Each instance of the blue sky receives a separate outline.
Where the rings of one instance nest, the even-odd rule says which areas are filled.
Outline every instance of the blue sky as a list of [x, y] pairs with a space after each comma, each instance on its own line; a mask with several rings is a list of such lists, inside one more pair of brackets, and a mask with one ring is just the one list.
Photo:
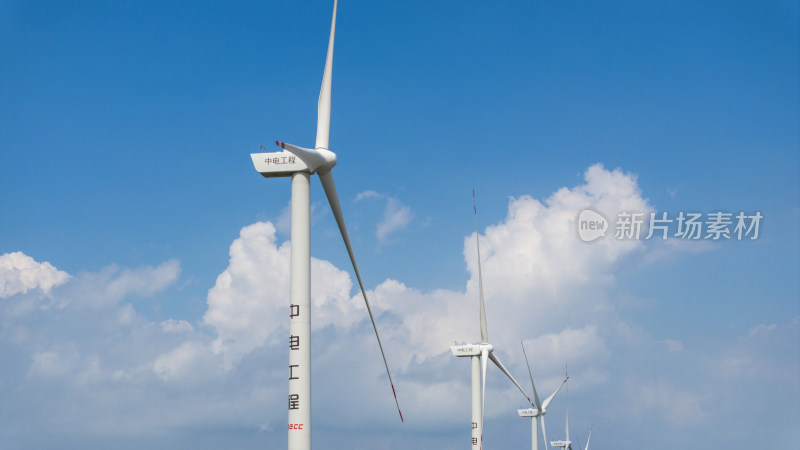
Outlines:
[[[315, 320], [315, 445], [327, 448], [462, 448], [469, 432], [469, 368], [448, 354], [453, 340], [470, 341], [478, 337], [472, 188], [477, 190], [489, 327], [507, 367], [522, 380], [526, 369], [517, 342], [526, 340], [540, 392], [552, 390], [569, 363], [571, 430], [583, 440], [593, 422], [593, 448], [681, 448], [689, 445], [740, 448], [766, 444], [797, 447], [800, 394], [800, 43], [798, 2], [414, 2], [342, 2], [339, 6], [334, 64], [331, 147], [340, 158], [334, 174], [362, 274], [373, 295], [408, 424], [398, 424], [380, 361], [352, 283], [346, 254], [318, 182], [312, 181], [312, 255], [317, 261], [319, 318]], [[248, 156], [278, 139], [307, 147], [314, 143], [316, 111], [332, 2], [38, 2], [0, 1], [0, 312], [0, 441], [19, 447], [56, 448], [60, 445], [174, 448], [177, 442], [198, 446], [281, 447], [285, 444], [285, 358], [281, 260], [287, 256], [289, 180], [260, 178]], [[658, 241], [582, 243], [573, 221], [582, 207], [593, 206], [612, 217], [623, 204], [644, 211], [763, 214], [758, 240]], [[529, 444], [529, 424], [515, 415], [520, 404], [499, 373], [489, 375], [486, 445], [507, 448]], [[548, 416], [548, 437], [563, 435], [563, 400], [558, 397]], [[263, 323], [238, 326], [222, 317], [264, 318]], [[362, 395], [383, 400], [367, 405], [355, 399]], [[223, 352], [224, 338], [239, 342]], [[246, 301], [263, 295], [264, 307]], [[251, 283], [263, 275], [267, 288]]]

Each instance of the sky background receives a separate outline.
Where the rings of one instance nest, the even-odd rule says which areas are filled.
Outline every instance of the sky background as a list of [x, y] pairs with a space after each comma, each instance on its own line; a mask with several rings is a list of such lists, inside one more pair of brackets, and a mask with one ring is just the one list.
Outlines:
[[[653, 1], [376, 2], [343, 0], [338, 6], [330, 148], [339, 155], [334, 174], [359, 266], [372, 301], [406, 421], [400, 424], [377, 346], [340, 237], [318, 181], [312, 179], [313, 445], [323, 449], [458, 449], [470, 444], [469, 362], [451, 355], [449, 345], [478, 341], [477, 263], [472, 197], [475, 188], [489, 335], [496, 353], [524, 387], [530, 386], [519, 342], [524, 340], [540, 396], [551, 394], [569, 366], [570, 431], [573, 442], [585, 443], [591, 424], [593, 449], [800, 447], [800, 6], [797, 2]], [[0, 0], [0, 446], [10, 448], [285, 448], [290, 179], [265, 179], [253, 170], [249, 154], [278, 140], [311, 147], [333, 2], [61, 2]], [[667, 240], [618, 240], [611, 234], [591, 244], [578, 239], [576, 217], [589, 206], [613, 221], [619, 211], [668, 213], [762, 213], [758, 239], [679, 239], [674, 222]], [[525, 401], [499, 371], [488, 368], [485, 448], [528, 448], [530, 422], [517, 416]], [[564, 439], [565, 395], [561, 391], [546, 414], [549, 440]]]

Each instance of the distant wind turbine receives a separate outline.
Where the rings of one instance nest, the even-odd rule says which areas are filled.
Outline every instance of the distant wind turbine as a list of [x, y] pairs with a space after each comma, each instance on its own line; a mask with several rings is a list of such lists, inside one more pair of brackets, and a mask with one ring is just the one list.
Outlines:
[[265, 177], [292, 177], [291, 212], [290, 328], [288, 419], [288, 449], [308, 450], [311, 446], [310, 289], [310, 175], [318, 174], [354, 269], [378, 342], [401, 420], [402, 416], [386, 358], [349, 239], [331, 169], [336, 165], [337, 156], [328, 149], [329, 141], [331, 101], [332, 66], [337, 4], [335, 0], [333, 11], [328, 50], [318, 104], [318, 117], [315, 149], [308, 149], [281, 142], [275, 142], [286, 151], [267, 153], [253, 153], [251, 157], [256, 170]]
[[[568, 412], [569, 414], [568, 403], [568, 385], [566, 391], [566, 439], [562, 441], [551, 441], [551, 446], [564, 448], [566, 450], [572, 450], [571, 442], [569, 435], [569, 417]], [[567, 381], [569, 379], [568, 374], [566, 377]]]
[[589, 444], [593, 427], [593, 425], [590, 426], [590, 431], [588, 436], [586, 445], [585, 450], [588, 450], [589, 448]]
[[487, 362], [491, 360], [512, 381], [530, 403], [530, 398], [499, 360], [492, 352], [494, 348], [488, 341], [488, 337], [485, 312], [480, 260], [479, 237], [477, 222], [477, 215], [475, 195], [473, 190], [478, 263], [479, 287], [481, 344], [451, 345], [451, 350], [456, 357], [471, 357], [472, 390], [472, 430], [471, 449], [482, 448], [482, 438], [485, 403], [485, 390]]
[[519, 409], [518, 414], [522, 417], [531, 417], [531, 426], [532, 450], [538, 450], [538, 434], [537, 423], [538, 421], [542, 429], [543, 437], [545, 445], [545, 449], [547, 449], [547, 444], [546, 429], [544, 419], [548, 407], [556, 395], [567, 382], [568, 376], [558, 387], [544, 402], [540, 402], [538, 396], [533, 379], [532, 374], [525, 350], [524, 345], [521, 341], [521, 345], [528, 369], [534, 395], [535, 408]]

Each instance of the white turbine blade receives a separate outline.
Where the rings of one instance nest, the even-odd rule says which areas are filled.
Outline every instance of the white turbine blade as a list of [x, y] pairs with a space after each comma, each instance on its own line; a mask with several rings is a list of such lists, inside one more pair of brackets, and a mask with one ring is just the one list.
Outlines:
[[568, 379], [568, 378], [569, 377], [565, 378], [561, 385], [557, 388], [555, 392], [548, 397], [544, 402], [542, 406], [542, 408], [546, 410], [549, 405], [556, 395], [566, 383]]
[[368, 301], [366, 292], [356, 262], [347, 231], [333, 177], [329, 170], [319, 174], [320, 179], [343, 239], [354, 269], [376, 336], [380, 349], [394, 396], [397, 408], [400, 415], [401, 421], [404, 421], [388, 365], [371, 308]]
[[585, 450], [588, 450], [589, 448], [589, 444], [591, 436], [591, 432], [592, 432], [593, 425], [591, 426], [590, 427], [590, 432], [588, 436], [586, 445]]
[[484, 303], [484, 298], [482, 282], [481, 263], [480, 259], [479, 236], [477, 222], [477, 216], [475, 192], [473, 188], [474, 212], [475, 216], [476, 238], [478, 263], [479, 285], [480, 313], [480, 319], [481, 341], [482, 344], [488, 344], [488, 335]]
[[318, 115], [317, 132], [315, 149], [328, 149], [329, 139], [331, 107], [332, 70], [334, 43], [337, 3], [336, 0], [334, 4], [328, 49], [322, 83], [318, 103]]
[[541, 427], [544, 440], [545, 444], [545, 450], [547, 450], [549, 441], [547, 439], [546, 434], [546, 430], [544, 418], [544, 415], [539, 416], [539, 417], [541, 421]]
[[488, 350], [482, 350], [481, 353], [482, 379], [482, 384], [481, 393], [482, 397], [481, 406], [481, 443], [480, 447], [482, 448], [482, 438], [484, 431], [483, 426], [484, 422], [485, 400], [485, 386], [486, 382], [487, 360], [487, 355], [491, 357], [491, 353], [488, 352]]
[[538, 410], [539, 414], [543, 414], [543, 408], [541, 404], [537, 393], [532, 375], [532, 373], [527, 357], [523, 343], [521, 342], [523, 353], [525, 357], [526, 363], [528, 369], [531, 382], [535, 401], [537, 410]]
[[280, 141], [276, 141], [276, 145], [293, 154], [299, 158], [308, 166], [312, 173], [319, 167], [325, 163], [325, 159], [321, 154], [321, 153], [313, 149], [309, 149], [300, 147]]
[[[503, 371], [522, 393], [528, 401], [531, 404], [530, 398], [528, 395], [503, 365], [497, 358], [493, 353], [489, 352], [488, 355], [489, 357], [501, 371]], [[531, 405], [534, 406], [536, 405]]]

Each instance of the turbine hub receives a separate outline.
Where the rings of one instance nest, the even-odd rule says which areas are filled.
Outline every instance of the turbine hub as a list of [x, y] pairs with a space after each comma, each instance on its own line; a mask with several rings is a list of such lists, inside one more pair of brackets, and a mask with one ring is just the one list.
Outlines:
[[325, 148], [320, 147], [315, 149], [318, 154], [323, 158], [323, 162], [319, 166], [315, 168], [315, 171], [327, 171], [333, 168], [337, 163], [337, 158], [336, 154]]

